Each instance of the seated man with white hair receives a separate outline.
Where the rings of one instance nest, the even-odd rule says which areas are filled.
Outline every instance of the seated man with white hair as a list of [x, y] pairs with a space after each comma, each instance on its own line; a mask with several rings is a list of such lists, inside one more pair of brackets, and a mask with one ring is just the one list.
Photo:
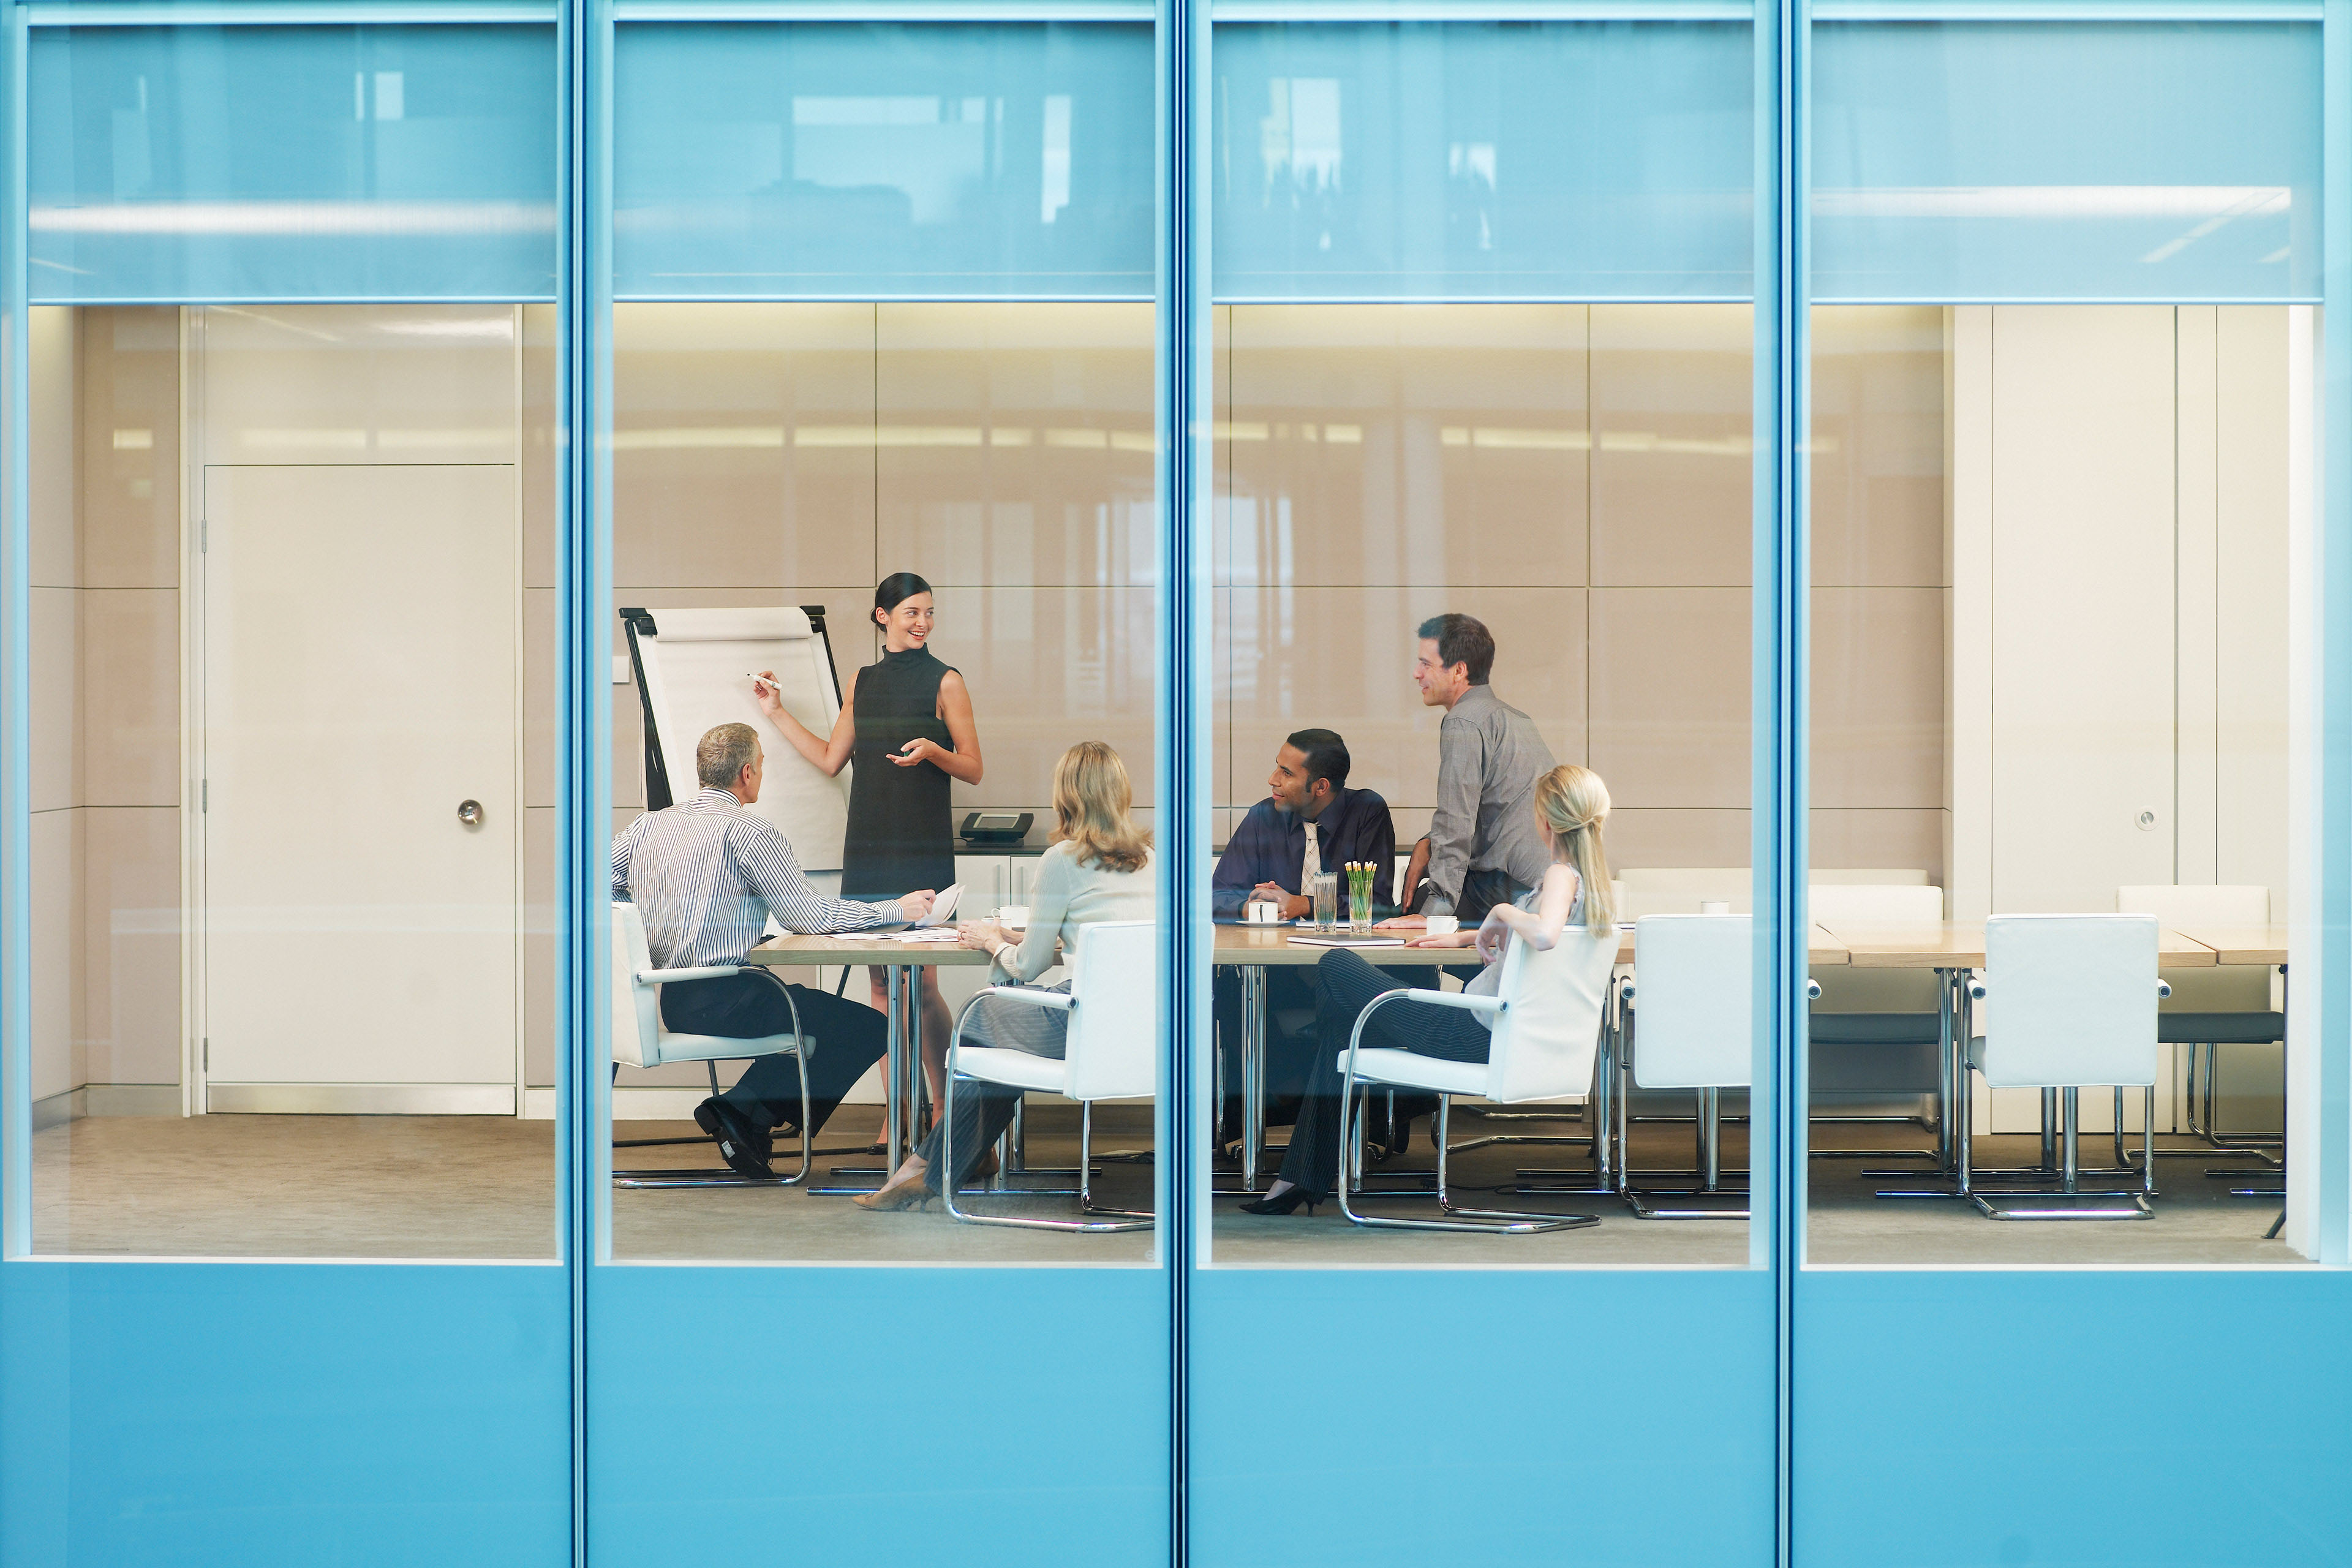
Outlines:
[[[728, 722], [705, 733], [695, 751], [699, 794], [681, 804], [638, 816], [612, 843], [611, 897], [638, 905], [656, 969], [738, 964], [761, 938], [770, 915], [786, 931], [803, 934], [846, 932], [920, 920], [935, 896], [929, 889], [878, 904], [828, 899], [809, 883], [782, 833], [742, 808], [759, 798], [765, 759], [756, 732], [747, 724]], [[885, 1016], [868, 1005], [792, 984], [803, 1028], [820, 1044], [808, 1062], [810, 1106], [802, 1107], [797, 1072], [787, 1057], [759, 1057], [727, 1094], [704, 1100], [694, 1115], [731, 1169], [747, 1175], [769, 1176], [773, 1130], [786, 1123], [815, 1134], [851, 1087], [887, 1050]], [[661, 993], [662, 1019], [678, 1032], [748, 1039], [791, 1032], [793, 1015], [784, 983], [774, 970], [754, 965], [733, 976], [667, 984]]]

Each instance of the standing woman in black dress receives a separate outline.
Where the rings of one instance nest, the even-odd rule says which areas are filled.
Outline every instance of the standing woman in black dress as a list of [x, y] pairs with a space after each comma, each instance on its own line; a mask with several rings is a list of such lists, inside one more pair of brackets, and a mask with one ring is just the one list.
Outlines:
[[[821, 740], [782, 708], [773, 684], [755, 681], [754, 695], [764, 714], [800, 754], [828, 776], [836, 776], [845, 763], [856, 763], [847, 816], [841, 896], [852, 900], [884, 900], [919, 889], [948, 888], [954, 880], [950, 780], [977, 785], [982, 778], [982, 761], [968, 689], [961, 674], [928, 651], [936, 610], [931, 587], [920, 575], [901, 572], [889, 576], [877, 588], [873, 618], [884, 628], [884, 655], [878, 662], [854, 672], [832, 735]], [[942, 1100], [944, 1059], [951, 1025], [934, 966], [922, 967], [922, 1058], [933, 1107]], [[874, 1006], [887, 1006], [886, 972], [869, 969]]]

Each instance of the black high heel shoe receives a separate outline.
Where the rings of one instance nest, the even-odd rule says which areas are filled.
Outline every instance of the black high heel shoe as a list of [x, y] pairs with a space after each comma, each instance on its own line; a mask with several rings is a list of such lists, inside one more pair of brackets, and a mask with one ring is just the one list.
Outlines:
[[1241, 1211], [1255, 1215], [1289, 1215], [1304, 1203], [1311, 1217], [1321, 1199], [1307, 1198], [1302, 1186], [1294, 1185], [1278, 1195], [1272, 1195], [1238, 1205]]

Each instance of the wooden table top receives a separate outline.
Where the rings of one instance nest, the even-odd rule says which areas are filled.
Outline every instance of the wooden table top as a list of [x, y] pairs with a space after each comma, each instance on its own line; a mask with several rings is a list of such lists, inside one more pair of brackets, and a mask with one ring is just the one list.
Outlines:
[[[1332, 948], [1290, 941], [1293, 934], [1307, 934], [1295, 927], [1220, 924], [1215, 927], [1213, 959], [1216, 963], [1275, 966], [1311, 965]], [[1375, 965], [1387, 967], [1475, 964], [1480, 963], [1473, 948], [1424, 948], [1378, 946], [1349, 949]], [[1847, 963], [1846, 947], [1822, 927], [1813, 927], [1808, 959], [1813, 964], [1833, 965]], [[1634, 962], [1634, 930], [1631, 925], [1621, 927], [1619, 963]]]
[[2182, 928], [2179, 934], [2213, 950], [2219, 965], [2275, 965], [2288, 963], [2289, 931], [2284, 925], [2260, 926], [2193, 925]]
[[991, 954], [950, 942], [905, 942], [856, 932], [838, 935], [783, 935], [754, 946], [745, 957], [749, 963], [790, 967], [851, 965], [984, 966], [991, 962]]
[[[1851, 955], [1850, 962], [1856, 968], [1906, 969], [1972, 968], [1985, 965], [1983, 921], [1929, 924], [1850, 925], [1839, 934]], [[2212, 966], [2215, 949], [2169, 930], [2159, 931], [2158, 957], [2161, 967], [2182, 968]]]

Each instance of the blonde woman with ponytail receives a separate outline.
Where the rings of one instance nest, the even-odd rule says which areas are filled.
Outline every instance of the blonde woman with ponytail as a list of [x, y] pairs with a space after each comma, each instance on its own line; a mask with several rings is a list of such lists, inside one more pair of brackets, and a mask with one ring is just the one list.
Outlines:
[[[1421, 938], [1409, 944], [1417, 948], [1475, 947], [1485, 966], [1465, 990], [1492, 994], [1499, 984], [1501, 959], [1515, 938], [1541, 952], [1553, 948], [1570, 923], [1598, 929], [1613, 924], [1615, 913], [1601, 832], [1611, 805], [1606, 786], [1596, 773], [1579, 765], [1557, 766], [1538, 779], [1531, 799], [1538, 829], [1552, 858], [1540, 883], [1513, 904], [1496, 905], [1476, 930]], [[1338, 1064], [1362, 1010], [1397, 982], [1350, 951], [1332, 950], [1317, 965], [1318, 1056], [1280, 1176], [1264, 1199], [1240, 1205], [1248, 1213], [1289, 1214], [1304, 1202], [1310, 1214], [1337, 1181], [1340, 1104]], [[1485, 1015], [1452, 1009], [1387, 1010], [1367, 1026], [1365, 1043], [1451, 1060], [1481, 1063], [1487, 1059], [1491, 1028]]]

